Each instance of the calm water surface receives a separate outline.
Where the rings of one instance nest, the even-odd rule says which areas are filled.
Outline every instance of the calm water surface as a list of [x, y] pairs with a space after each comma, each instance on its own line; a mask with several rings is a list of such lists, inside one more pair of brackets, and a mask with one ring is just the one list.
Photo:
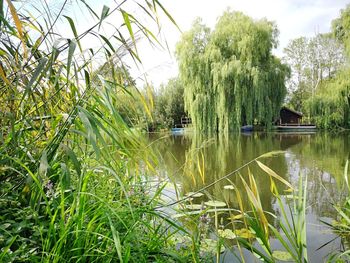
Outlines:
[[[211, 138], [191, 133], [180, 136], [167, 136], [156, 134], [147, 135], [150, 141], [162, 160], [158, 168], [160, 174], [181, 186], [180, 190], [182, 195], [195, 191], [227, 174], [260, 155], [272, 151], [281, 150], [286, 152], [277, 156], [261, 160], [265, 164], [298, 188], [299, 175], [307, 175], [308, 179], [307, 188], [307, 231], [308, 253], [310, 262], [324, 262], [328, 254], [341, 248], [342, 241], [339, 237], [329, 244], [319, 249], [323, 245], [336, 237], [320, 220], [331, 222], [336, 214], [330, 203], [341, 201], [345, 193], [343, 176], [345, 163], [350, 157], [350, 133], [343, 133], [335, 134], [318, 132], [313, 134], [266, 133], [232, 134], [226, 137], [215, 137]], [[280, 213], [276, 198], [271, 194], [269, 177], [255, 164], [249, 166], [258, 186], [261, 200], [264, 209], [277, 215]], [[224, 186], [228, 184], [228, 180], [223, 180], [206, 190], [205, 201], [209, 198], [226, 202], [230, 207], [239, 208], [234, 191], [224, 190]], [[283, 191], [288, 189], [282, 184], [277, 183], [280, 194], [285, 195], [282, 199], [286, 205], [293, 201], [286, 197], [291, 194]], [[228, 178], [239, 187], [243, 187], [237, 174]], [[223, 255], [223, 262], [234, 262], [232, 254], [228, 252]], [[272, 239], [271, 243], [274, 249], [280, 248], [276, 240]], [[244, 177], [248, 169], [242, 169], [241, 173]], [[245, 203], [247, 203], [247, 197], [243, 197]], [[248, 259], [249, 263], [254, 259]]]

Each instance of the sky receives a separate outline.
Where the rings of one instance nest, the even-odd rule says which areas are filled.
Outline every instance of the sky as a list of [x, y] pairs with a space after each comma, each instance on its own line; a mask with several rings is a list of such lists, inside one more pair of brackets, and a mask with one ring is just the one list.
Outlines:
[[[143, 87], [146, 76], [148, 82], [153, 84], [154, 88], [158, 89], [161, 84], [178, 75], [178, 66], [174, 55], [176, 44], [181, 39], [181, 33], [190, 29], [194, 20], [198, 17], [202, 18], [203, 23], [213, 29], [217, 20], [228, 7], [233, 11], [240, 11], [254, 19], [265, 18], [276, 23], [279, 30], [279, 47], [272, 52], [279, 57], [283, 57], [283, 50], [290, 40], [303, 36], [311, 37], [319, 33], [329, 32], [331, 28], [331, 21], [339, 15], [341, 9], [346, 7], [350, 2], [345, 0], [214, 0], [159, 0], [176, 21], [181, 31], [168, 19], [164, 13], [159, 9], [161, 26], [161, 33], [157, 36], [166, 48], [153, 47], [145, 40], [140, 40], [137, 44], [139, 55], [142, 61], [142, 65], [136, 66], [130, 58], [125, 61], [130, 67], [131, 76], [136, 79], [138, 86]], [[76, 22], [77, 32], [83, 32], [93, 24], [91, 15], [87, 14], [86, 9], [72, 5], [65, 10]], [[85, 0], [94, 10], [97, 14], [101, 14], [103, 4], [112, 7], [121, 0]], [[57, 27], [65, 37], [73, 37], [72, 32], [66, 19], [62, 18]], [[90, 46], [100, 46], [98, 38], [88, 35], [82, 44], [86, 49]], [[48, 0], [52, 11], [58, 12], [64, 0]], [[137, 14], [137, 8], [136, 1], [145, 4], [143, 0], [129, 0], [126, 7], [128, 11], [133, 11]], [[113, 16], [109, 21], [105, 21], [104, 24], [110, 23], [116, 26], [123, 24], [122, 16], [117, 17]], [[108, 36], [113, 31], [103, 32], [107, 27], [102, 26], [100, 30]], [[149, 22], [136, 15], [143, 22], [148, 26]], [[37, 0], [29, 1], [34, 5]]]
[[[314, 36], [318, 33], [322, 33], [329, 32], [331, 27], [331, 21], [340, 15], [340, 10], [346, 6], [350, 1], [340, 0], [251, 0], [177, 0], [173, 1], [167, 0], [162, 1], [164, 6], [171, 14], [179, 26], [182, 32], [189, 30], [195, 18], [201, 17], [204, 23], [211, 28], [214, 28], [218, 17], [228, 8], [232, 10], [239, 11], [256, 19], [267, 18], [268, 20], [275, 21], [280, 32], [279, 37], [279, 47], [273, 51], [276, 56], [283, 57], [283, 50], [291, 39], [303, 36], [310, 37]], [[162, 83], [166, 83], [169, 78], [176, 77], [178, 73], [178, 67], [174, 54], [176, 43], [181, 39], [181, 32], [162, 15], [163, 26], [162, 27], [162, 38], [166, 39], [169, 49], [162, 50], [158, 48], [151, 48], [144, 40], [139, 43], [140, 56], [143, 62], [143, 67], [140, 71], [148, 74], [147, 80], [153, 83], [156, 88]], [[133, 67], [132, 74], [140, 76], [139, 70]]]

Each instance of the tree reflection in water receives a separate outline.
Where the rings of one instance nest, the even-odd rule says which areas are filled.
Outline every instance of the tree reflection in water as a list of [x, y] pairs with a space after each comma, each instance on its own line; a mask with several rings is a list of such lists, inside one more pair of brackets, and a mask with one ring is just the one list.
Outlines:
[[[262, 162], [297, 188], [299, 175], [308, 175], [307, 196], [307, 204], [306, 219], [307, 217], [310, 256], [319, 260], [339, 243], [323, 248], [326, 252], [319, 251], [315, 252], [318, 247], [334, 236], [324, 234], [325, 226], [320, 223], [319, 219], [331, 221], [336, 215], [331, 203], [340, 202], [345, 195], [343, 173], [346, 160], [350, 158], [350, 133], [334, 134], [318, 132], [313, 134], [269, 133], [230, 134], [226, 137], [217, 136], [211, 137], [193, 133], [189, 133], [182, 136], [169, 136], [156, 142], [153, 146], [164, 162], [157, 168], [173, 182], [182, 185], [181, 194], [184, 195], [189, 192], [193, 192], [215, 181], [260, 155], [271, 151], [282, 150], [286, 152], [271, 158], [262, 159]], [[270, 190], [269, 176], [254, 163], [248, 167], [254, 176], [259, 190], [261, 202], [264, 210], [278, 215], [279, 209], [274, 196]], [[206, 190], [205, 196], [195, 200], [198, 202], [210, 199], [226, 202], [230, 208], [239, 208], [235, 192], [229, 189], [224, 189], [224, 186], [230, 184], [228, 180], [223, 180]], [[241, 180], [236, 173], [229, 178], [242, 193], [242, 198], [245, 209], [249, 209], [248, 199], [244, 192]], [[286, 186], [276, 180], [280, 195], [290, 195]], [[240, 173], [247, 180], [248, 169], [244, 168]], [[153, 141], [160, 137], [156, 135], [151, 135], [148, 140]], [[292, 201], [287, 198], [283, 198], [286, 205]], [[275, 224], [272, 217], [268, 217], [271, 224]]]

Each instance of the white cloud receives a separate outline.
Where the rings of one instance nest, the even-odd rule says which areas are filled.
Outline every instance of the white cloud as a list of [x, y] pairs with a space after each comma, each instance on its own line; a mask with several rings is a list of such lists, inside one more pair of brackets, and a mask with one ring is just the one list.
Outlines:
[[[301, 36], [312, 36], [318, 33], [327, 32], [330, 30], [331, 20], [335, 18], [339, 15], [340, 9], [346, 7], [347, 1], [341, 0], [317, 0], [313, 1], [305, 0], [268, 0], [264, 1], [258, 0], [219, 0], [215, 1], [209, 0], [178, 0], [174, 1], [163, 1], [163, 4], [175, 19], [183, 32], [189, 30], [195, 17], [201, 17], [204, 23], [213, 28], [217, 19], [228, 7], [232, 10], [240, 11], [256, 19], [265, 17], [269, 20], [275, 21], [280, 31], [279, 41], [281, 46], [274, 52], [279, 56], [282, 56], [282, 51], [291, 39]], [[167, 51], [162, 51], [151, 48], [142, 41], [139, 48], [144, 70], [149, 75], [148, 79], [152, 81], [156, 87], [170, 78], [177, 76], [177, 64], [174, 56]], [[163, 33], [167, 41], [171, 53], [175, 52], [175, 46], [181, 35], [179, 31], [163, 15]]]
[[[174, 18], [183, 32], [190, 29], [193, 22], [196, 17], [201, 17], [204, 23], [213, 29], [217, 20], [228, 7], [232, 10], [240, 11], [256, 19], [266, 18], [276, 22], [280, 32], [279, 39], [280, 44], [278, 49], [274, 51], [276, 55], [283, 56], [283, 49], [291, 39], [302, 36], [312, 36], [317, 33], [327, 32], [330, 30], [331, 20], [339, 16], [340, 9], [346, 7], [347, 1], [343, 0], [251, 0], [160, 0], [164, 6]], [[127, 61], [132, 68], [131, 72], [134, 78], [143, 77], [143, 73], [147, 73], [149, 79], [157, 88], [162, 82], [165, 83], [169, 78], [177, 76], [178, 72], [176, 60], [174, 56], [176, 43], [180, 40], [181, 33], [163, 13], [161, 16], [162, 28], [162, 32], [160, 36], [164, 44], [167, 40], [169, 50], [151, 47], [147, 40], [143, 40], [138, 43], [138, 48], [139, 54], [143, 62], [141, 69], [134, 66], [131, 59]], [[81, 9], [73, 4], [67, 7], [67, 12], [76, 22], [76, 26], [79, 34], [90, 27], [92, 22], [92, 16], [86, 13], [84, 8]], [[103, 34], [108, 35], [112, 34], [114, 30], [107, 26], [108, 22], [118, 27], [123, 23], [121, 16], [114, 16], [105, 22], [101, 29]], [[87, 0], [88, 4], [92, 7], [97, 14], [101, 14], [102, 8], [104, 4], [111, 7], [115, 5], [114, 0], [105, 0], [101, 1], [91, 0]], [[91, 35], [89, 35], [82, 40], [83, 49], [100, 45], [99, 40]], [[73, 37], [72, 33], [67, 20], [62, 18], [58, 27], [63, 34], [67, 37]], [[126, 10], [137, 10], [137, 5], [132, 1], [127, 1]], [[58, 12], [63, 0], [56, 0], [53, 10]], [[148, 20], [138, 16], [136, 17], [156, 31], [155, 27], [146, 22]], [[159, 9], [159, 13], [163, 12]], [[142, 85], [141, 81], [138, 82]]]

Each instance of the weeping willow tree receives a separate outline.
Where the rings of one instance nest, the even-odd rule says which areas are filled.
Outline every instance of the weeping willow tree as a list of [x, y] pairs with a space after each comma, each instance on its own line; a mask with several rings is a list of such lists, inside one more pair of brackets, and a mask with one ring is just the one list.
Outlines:
[[285, 80], [290, 74], [290, 69], [271, 53], [272, 49], [277, 46], [277, 39], [278, 31], [275, 24], [265, 19], [255, 21], [249, 17], [239, 12], [232, 12], [228, 10], [221, 17], [213, 31], [201, 23], [200, 19], [195, 21], [191, 30], [183, 34], [182, 38], [177, 46], [176, 53], [180, 71], [180, 76], [185, 88], [184, 97], [186, 109], [191, 116], [196, 130], [211, 133], [238, 130], [241, 125], [257, 123], [269, 126], [278, 114], [281, 105], [286, 94]]
[[341, 127], [346, 128], [350, 128], [350, 76], [349, 78], [350, 69], [345, 69], [338, 73], [336, 77], [323, 82], [317, 92], [314, 98], [309, 98], [306, 103], [310, 116], [312, 116], [312, 121], [315, 122], [318, 127], [329, 129], [337, 128]]

